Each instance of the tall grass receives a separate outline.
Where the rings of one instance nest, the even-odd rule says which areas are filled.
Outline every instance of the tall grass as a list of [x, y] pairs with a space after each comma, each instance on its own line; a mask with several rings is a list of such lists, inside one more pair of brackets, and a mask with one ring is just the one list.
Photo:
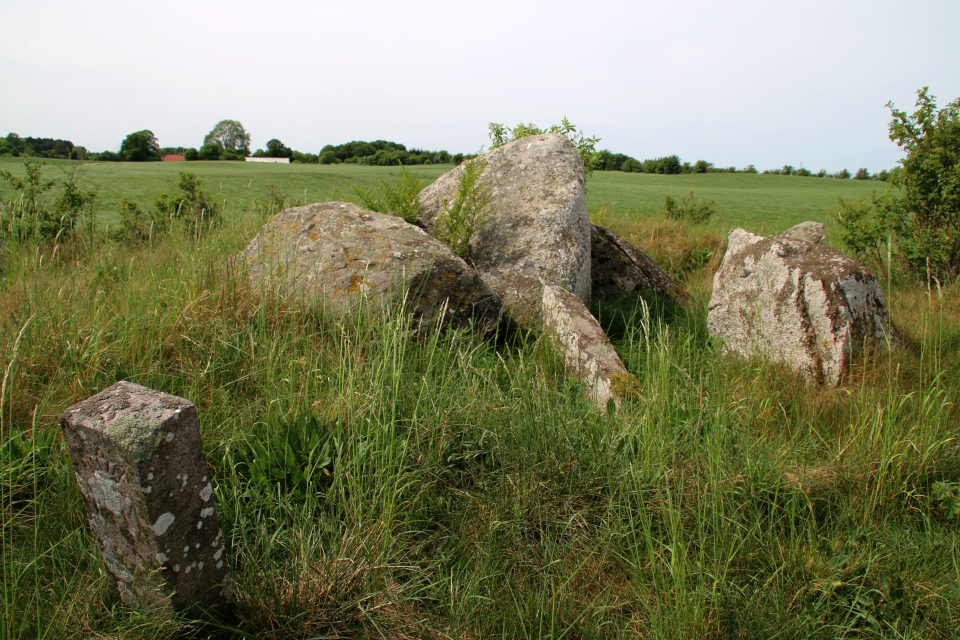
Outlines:
[[[713, 255], [682, 272], [692, 300], [687, 306], [659, 299], [595, 303], [592, 308], [640, 384], [635, 397], [607, 416], [593, 410], [544, 337], [532, 333], [497, 342], [450, 330], [415, 333], [402, 303], [385, 316], [362, 313], [336, 322], [313, 305], [278, 295], [253, 295], [228, 262], [263, 223], [263, 213], [227, 209], [221, 230], [199, 238], [177, 234], [136, 250], [105, 241], [5, 247], [0, 302], [0, 362], [5, 363], [2, 408], [2, 637], [362, 637], [513, 638], [956, 637], [960, 621], [960, 549], [957, 525], [931, 490], [935, 483], [960, 486], [957, 405], [958, 288], [898, 289], [889, 298], [907, 346], [896, 352], [864, 355], [841, 387], [817, 389], [775, 365], [720, 356], [705, 331], [706, 299]], [[60, 411], [124, 378], [195, 402], [237, 583], [235, 611], [203, 620], [126, 611], [110, 597], [106, 570], [87, 528], [79, 494], [56, 423]], [[649, 235], [722, 251], [723, 238], [714, 232], [647, 222]], [[294, 471], [313, 469], [301, 482]]]

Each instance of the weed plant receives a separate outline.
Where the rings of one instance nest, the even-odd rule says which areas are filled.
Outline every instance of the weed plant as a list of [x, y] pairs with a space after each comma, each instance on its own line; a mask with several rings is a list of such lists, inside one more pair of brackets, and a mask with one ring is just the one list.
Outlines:
[[[384, 316], [363, 311], [337, 322], [312, 305], [276, 294], [250, 292], [229, 264], [269, 215], [255, 207], [223, 209], [221, 226], [199, 236], [176, 220], [168, 235], [134, 247], [104, 237], [5, 243], [0, 288], [0, 436], [1, 637], [516, 638], [882, 638], [955, 638], [960, 627], [960, 533], [952, 501], [960, 484], [957, 407], [960, 384], [960, 286], [898, 289], [887, 295], [906, 347], [864, 355], [838, 388], [814, 388], [776, 365], [723, 357], [709, 339], [705, 324], [707, 284], [723, 250], [723, 236], [707, 226], [609, 216], [605, 223], [653, 255], [696, 246], [712, 252], [707, 261], [685, 267], [680, 281], [693, 299], [687, 306], [658, 298], [595, 302], [592, 308], [639, 382], [636, 396], [605, 416], [592, 409], [546, 339], [533, 332], [498, 346], [453, 329], [415, 333], [403, 302]], [[62, 410], [124, 378], [195, 402], [238, 591], [233, 614], [199, 619], [127, 611], [110, 596], [108, 574], [86, 524], [81, 497], [56, 422]]]

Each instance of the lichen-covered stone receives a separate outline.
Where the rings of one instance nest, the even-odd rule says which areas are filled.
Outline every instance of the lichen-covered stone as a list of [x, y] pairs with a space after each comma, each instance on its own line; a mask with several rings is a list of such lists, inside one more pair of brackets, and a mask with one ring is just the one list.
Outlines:
[[790, 228], [779, 234], [779, 237], [810, 242], [816, 244], [824, 244], [827, 238], [825, 225], [819, 222], [807, 221], [798, 224]]
[[788, 365], [817, 383], [836, 384], [848, 369], [852, 357], [865, 347], [887, 344], [896, 340], [879, 283], [861, 264], [826, 246], [776, 236], [764, 237], [735, 228], [729, 235], [727, 252], [715, 276], [708, 314], [709, 334], [722, 339], [725, 350], [745, 356], [760, 355]]
[[123, 381], [67, 409], [59, 420], [72, 457], [75, 475], [86, 504], [91, 530], [100, 548], [115, 589], [122, 601], [132, 608], [161, 606], [182, 609], [197, 605], [210, 608], [223, 604], [232, 599], [232, 579], [214, 500], [210, 474], [203, 454], [196, 407], [186, 400]]
[[543, 287], [542, 312], [545, 327], [550, 333], [563, 356], [567, 371], [582, 381], [587, 395], [601, 410], [605, 409], [609, 400], [619, 401], [637, 388], [636, 378], [627, 372], [617, 353], [597, 321], [590, 313], [581, 300], [570, 292], [557, 286], [547, 285]]
[[285, 289], [318, 304], [335, 317], [342, 317], [362, 309], [378, 313], [396, 306], [406, 295], [408, 308], [420, 324], [431, 326], [439, 321], [461, 327], [475, 322], [483, 331], [495, 328], [503, 305], [473, 269], [440, 242], [419, 228], [397, 217], [365, 210], [351, 203], [330, 202], [286, 209], [270, 220], [240, 255], [238, 262], [246, 269], [252, 286]]
[[[544, 134], [516, 140], [483, 155], [486, 165], [479, 182], [491, 191], [492, 199], [486, 210], [492, 218], [470, 241], [467, 258], [493, 290], [498, 294], [517, 320], [538, 319], [540, 312], [541, 288], [544, 284], [557, 285], [573, 293], [585, 303], [590, 301], [590, 226], [584, 198], [584, 173], [580, 156], [568, 139], [558, 134]], [[445, 203], [454, 201], [461, 167], [440, 177], [421, 193], [422, 209], [417, 221], [430, 231], [439, 216], [446, 211]]]
[[637, 247], [609, 230], [595, 225], [591, 225], [591, 264], [592, 296], [599, 298], [613, 299], [627, 295], [635, 295], [641, 292], [655, 292], [682, 299], [683, 295], [667, 273]]

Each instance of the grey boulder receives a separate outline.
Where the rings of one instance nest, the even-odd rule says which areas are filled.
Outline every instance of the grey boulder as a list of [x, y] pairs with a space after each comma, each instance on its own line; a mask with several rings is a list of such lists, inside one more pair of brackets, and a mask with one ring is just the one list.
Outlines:
[[674, 297], [682, 297], [681, 293], [669, 275], [637, 247], [609, 230], [595, 225], [591, 225], [591, 264], [592, 296], [600, 298], [612, 299], [628, 295], [635, 295], [641, 292], [655, 292]]
[[737, 228], [729, 233], [727, 252], [715, 276], [708, 314], [708, 328], [711, 336], [722, 339], [724, 350], [747, 357], [758, 355], [787, 365], [818, 384], [836, 384], [848, 370], [852, 357], [863, 349], [891, 343], [895, 338], [879, 283], [861, 264], [826, 246], [777, 236], [761, 237]]
[[619, 401], [638, 387], [636, 378], [627, 372], [621, 360], [597, 321], [590, 313], [581, 300], [567, 290], [551, 285], [543, 287], [542, 304], [542, 314], [545, 327], [553, 339], [558, 350], [563, 356], [567, 372], [581, 380], [587, 397], [603, 410], [610, 400]]
[[[472, 237], [466, 257], [477, 269], [482, 277], [499, 296], [517, 320], [538, 319], [541, 311], [541, 288], [545, 285], [555, 285], [571, 292], [586, 304], [590, 298], [590, 226], [584, 196], [584, 173], [580, 156], [570, 141], [560, 134], [544, 134], [519, 139], [483, 154], [486, 165], [480, 181], [490, 192], [492, 199], [487, 209], [491, 220]], [[443, 175], [421, 193], [422, 209], [417, 222], [430, 231], [456, 195], [461, 167]]]
[[502, 302], [473, 269], [440, 242], [419, 228], [397, 217], [365, 210], [351, 203], [329, 202], [287, 209], [271, 219], [238, 257], [238, 264], [245, 269], [252, 286], [280, 289], [319, 304], [336, 318], [363, 310], [382, 313], [396, 307], [406, 297], [406, 304], [421, 327], [437, 324], [473, 325], [482, 330], [491, 330], [498, 324], [502, 308]]

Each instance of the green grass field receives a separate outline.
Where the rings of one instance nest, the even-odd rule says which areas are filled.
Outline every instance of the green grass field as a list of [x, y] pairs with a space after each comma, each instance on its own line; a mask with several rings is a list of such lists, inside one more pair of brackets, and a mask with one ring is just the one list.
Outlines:
[[[347, 180], [373, 185], [397, 171], [364, 167], [246, 166], [237, 162], [91, 166], [84, 179], [101, 185], [104, 204], [123, 196], [148, 204], [159, 191], [176, 189], [177, 170], [193, 170], [226, 205], [222, 225], [200, 238], [178, 229], [143, 246], [126, 246], [85, 229], [58, 242], [3, 243], [0, 278], [0, 638], [598, 638], [958, 638], [960, 622], [960, 284], [887, 282], [891, 314], [904, 339], [901, 349], [863, 355], [837, 388], [813, 388], [783, 368], [724, 356], [705, 331], [710, 282], [731, 225], [774, 232], [806, 219], [827, 221], [835, 197], [855, 198], [879, 183], [752, 175], [659, 176], [596, 173], [588, 182], [588, 203], [595, 218], [630, 237], [677, 276], [692, 298], [688, 305], [640, 298], [591, 306], [640, 386], [614, 415], [601, 415], [585, 401], [546, 337], [535, 332], [499, 346], [455, 331], [412, 336], [402, 307], [385, 317], [333, 321], [307, 302], [252, 294], [226, 266], [266, 221], [267, 213], [249, 205], [267, 184], [309, 201], [352, 196]], [[57, 421], [62, 411], [122, 378], [195, 402], [238, 591], [235, 611], [214, 615], [129, 612], [111, 596], [108, 574], [92, 537]], [[698, 228], [657, 217], [663, 196], [689, 190], [718, 202], [720, 220]], [[292, 472], [309, 468], [309, 447], [274, 453], [298, 429], [329, 444], [329, 458], [302, 482]], [[416, 167], [429, 181], [446, 167]]]
[[[832, 225], [831, 211], [837, 207], [837, 197], [855, 200], [873, 191], [884, 192], [888, 186], [881, 182], [826, 179], [807, 177], [745, 174], [721, 174], [660, 175], [597, 171], [587, 180], [587, 205], [592, 214], [606, 208], [612, 218], [628, 220], [637, 217], [650, 217], [659, 211], [667, 194], [679, 199], [688, 189], [699, 199], [711, 199], [717, 203], [717, 226], [730, 228], [741, 226], [757, 233], [776, 233], [802, 221], [812, 220]], [[175, 192], [179, 171], [194, 172], [215, 200], [241, 208], [265, 196], [265, 188], [277, 188], [293, 201], [320, 202], [339, 199], [355, 200], [350, 183], [375, 187], [381, 180], [394, 181], [401, 175], [397, 168], [350, 165], [277, 165], [219, 161], [215, 162], [141, 163], [101, 163], [84, 165], [80, 183], [84, 188], [99, 187], [102, 199], [103, 219], [108, 222], [115, 218], [116, 204], [122, 196], [148, 208], [162, 191]], [[418, 165], [408, 168], [428, 185], [453, 165]], [[0, 158], [0, 167], [16, 171], [21, 164], [17, 158]], [[12, 191], [7, 183], [0, 183], [0, 197], [9, 197]], [[53, 165], [46, 172], [50, 177], [63, 177]], [[75, 164], [59, 160], [58, 165], [68, 167]]]

